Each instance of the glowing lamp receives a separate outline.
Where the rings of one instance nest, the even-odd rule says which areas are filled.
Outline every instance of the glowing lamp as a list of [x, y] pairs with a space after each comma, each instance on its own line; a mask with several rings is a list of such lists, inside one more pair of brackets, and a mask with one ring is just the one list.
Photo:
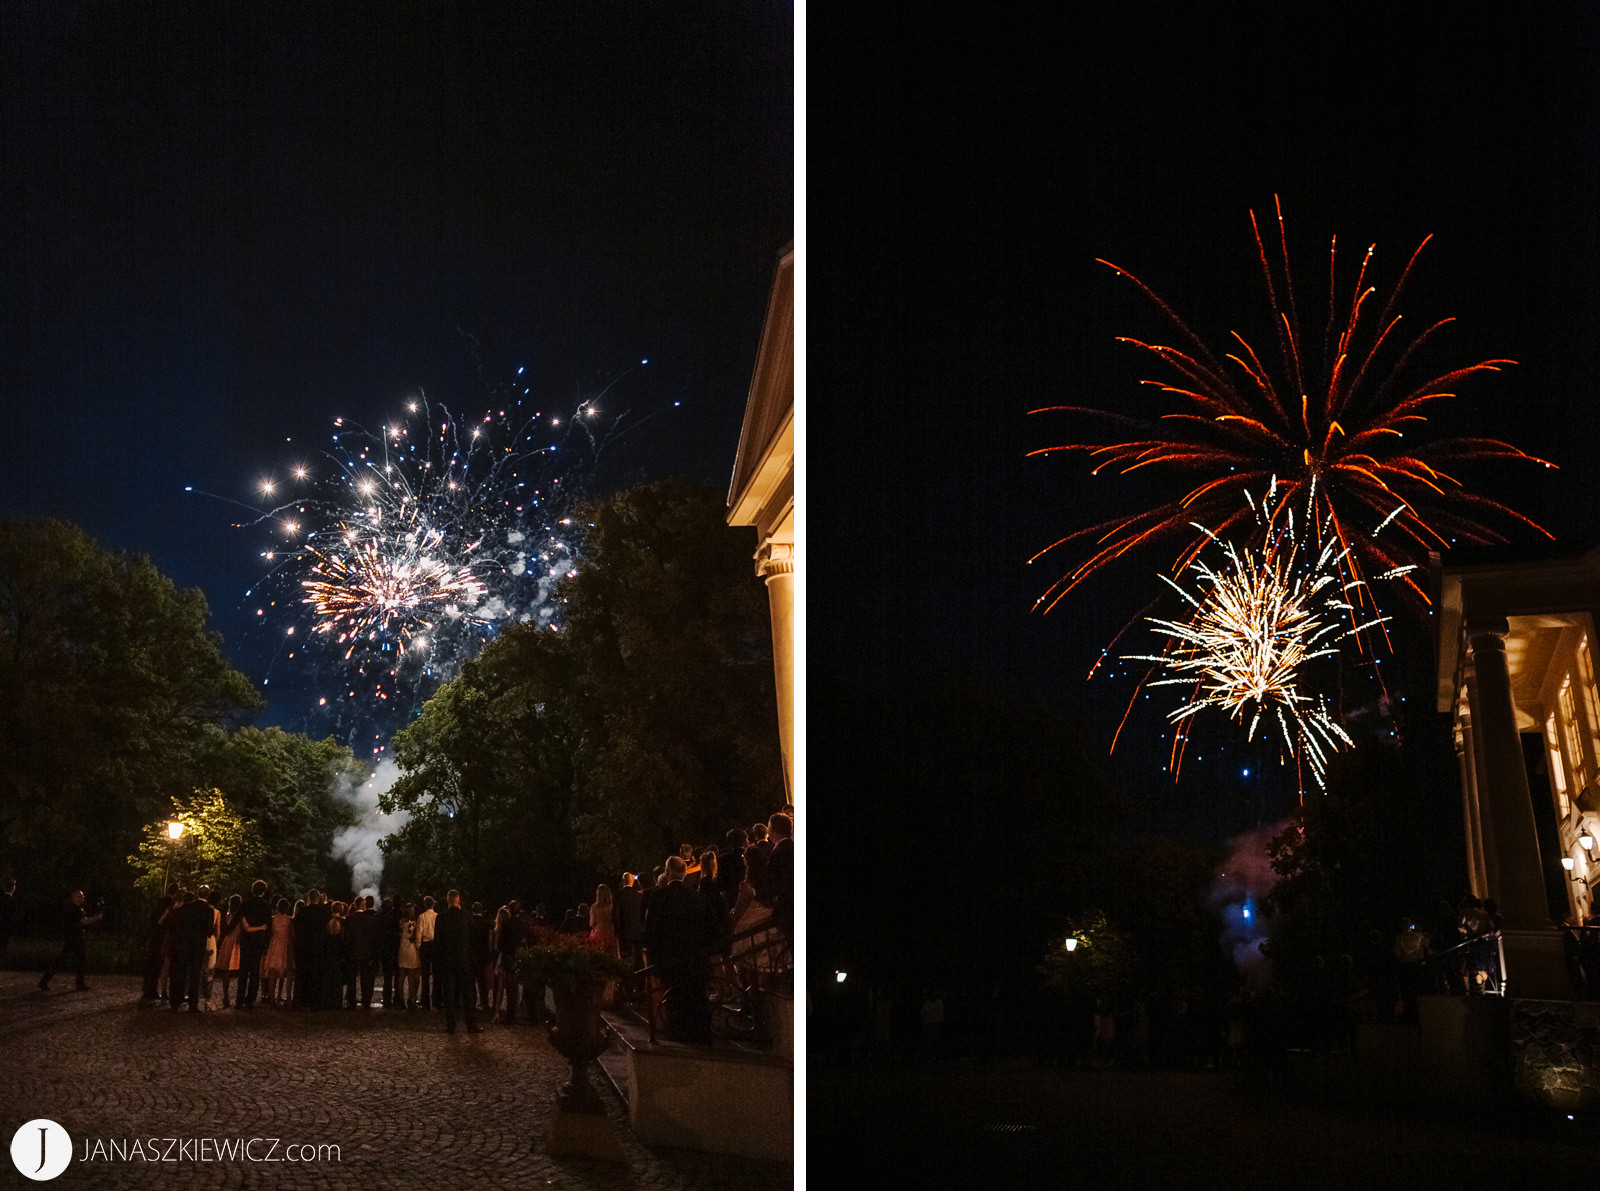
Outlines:
[[836, 983], [844, 983], [847, 978], [847, 973], [843, 971], [835, 971], [835, 977]]
[[167, 831], [169, 839], [176, 841], [181, 837], [184, 829], [184, 824], [180, 821], [169, 821], [167, 825]]
[[1569, 871], [1573, 870], [1575, 866], [1574, 858], [1565, 856], [1561, 858], [1561, 862], [1564, 868]]
[[1071, 952], [1075, 951], [1078, 941], [1075, 937], [1070, 937], [1065, 940], [1064, 945], [1066, 951]]
[[1585, 851], [1588, 852], [1594, 847], [1594, 838], [1586, 832], [1580, 836], [1578, 841]]

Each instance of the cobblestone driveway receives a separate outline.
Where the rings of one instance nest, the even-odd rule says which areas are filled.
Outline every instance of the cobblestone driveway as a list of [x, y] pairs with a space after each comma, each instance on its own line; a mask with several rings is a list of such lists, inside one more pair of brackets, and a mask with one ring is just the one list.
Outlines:
[[[139, 982], [131, 977], [94, 977], [88, 992], [70, 992], [71, 974], [40, 995], [35, 973], [4, 972], [0, 977], [0, 1137], [8, 1146], [14, 1130], [31, 1118], [46, 1117], [63, 1125], [74, 1140], [74, 1161], [52, 1184], [31, 1184], [0, 1156], [0, 1186], [145, 1187], [403, 1188], [408, 1191], [497, 1187], [760, 1191], [793, 1186], [793, 1166], [644, 1146], [632, 1135], [621, 1100], [599, 1080], [611, 1127], [627, 1158], [625, 1166], [552, 1157], [543, 1151], [543, 1138], [555, 1090], [565, 1081], [566, 1066], [538, 1028], [491, 1026], [481, 1035], [445, 1035], [440, 1014], [384, 1010], [299, 1013], [271, 1010], [193, 1014], [138, 1006]], [[337, 1145], [340, 1158], [293, 1164], [231, 1159], [169, 1162], [78, 1161], [86, 1138], [125, 1141], [154, 1138], [279, 1139], [278, 1156], [290, 1145]]]

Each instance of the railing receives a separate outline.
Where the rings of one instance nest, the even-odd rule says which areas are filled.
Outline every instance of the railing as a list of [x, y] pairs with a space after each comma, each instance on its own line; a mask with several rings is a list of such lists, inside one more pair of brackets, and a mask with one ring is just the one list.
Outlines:
[[705, 997], [711, 1035], [768, 1046], [770, 1042], [758, 1009], [759, 993], [792, 979], [792, 942], [787, 934], [769, 921], [725, 937], [704, 948], [709, 971], [702, 995], [697, 984], [692, 991], [666, 983], [664, 966], [652, 963], [633, 974], [634, 987], [642, 996], [652, 1045], [664, 1021], [670, 1021], [675, 1008], [681, 1016], [687, 1008], [692, 1017], [695, 1008], [682, 1005], [685, 994]]
[[1466, 982], [1465, 995], [1506, 995], [1506, 963], [1501, 933], [1497, 930], [1464, 941], [1456, 946], [1428, 957], [1426, 963], [1435, 976], [1435, 984], [1439, 983], [1439, 975], [1444, 973], [1444, 981], [1451, 992], [1457, 991], [1449, 976], [1460, 975]]

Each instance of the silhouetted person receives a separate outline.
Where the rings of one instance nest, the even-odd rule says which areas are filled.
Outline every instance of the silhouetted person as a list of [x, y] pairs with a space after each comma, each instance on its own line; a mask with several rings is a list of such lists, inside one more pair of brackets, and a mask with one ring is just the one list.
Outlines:
[[174, 950], [169, 982], [169, 1001], [173, 1010], [177, 1010], [186, 998], [191, 1012], [199, 1012], [202, 979], [206, 962], [208, 940], [214, 937], [216, 929], [216, 913], [210, 903], [198, 897], [194, 890], [184, 892], [182, 905], [176, 909], [169, 920], [174, 922]]
[[748, 834], [743, 828], [733, 828], [726, 833], [724, 849], [718, 855], [718, 886], [729, 908], [737, 901], [739, 886], [745, 881], [747, 874], [745, 851], [748, 844]]
[[265, 881], [257, 880], [252, 885], [250, 897], [242, 902], [239, 913], [240, 919], [238, 942], [239, 955], [237, 1007], [244, 1010], [252, 1010], [259, 991], [261, 964], [269, 944], [272, 910], [266, 899], [267, 887]]
[[86, 974], [85, 929], [101, 922], [101, 915], [89, 916], [84, 908], [85, 896], [82, 890], [73, 890], [63, 907], [60, 924], [62, 948], [58, 956], [46, 969], [39, 982], [40, 991], [48, 991], [49, 983], [56, 971], [71, 966], [76, 974], [76, 990], [87, 990]]
[[160, 999], [160, 979], [163, 966], [170, 961], [171, 949], [170, 927], [167, 918], [168, 911], [179, 904], [180, 885], [172, 883], [155, 907], [150, 920], [151, 932], [143, 979], [142, 1001], [155, 1001]]
[[710, 1018], [707, 994], [710, 935], [702, 899], [684, 884], [686, 866], [680, 856], [670, 856], [666, 867], [667, 883], [652, 894], [645, 924], [645, 942], [651, 967], [657, 968], [669, 991], [669, 1032], [686, 1041], [710, 1043]]
[[495, 947], [501, 988], [504, 999], [504, 1024], [511, 1025], [515, 1023], [520, 987], [520, 978], [517, 966], [517, 953], [527, 936], [527, 925], [517, 912], [520, 908], [514, 900], [506, 908], [506, 914], [496, 934]]
[[788, 935], [793, 935], [794, 912], [793, 899], [794, 864], [794, 846], [792, 821], [788, 815], [780, 812], [768, 819], [769, 838], [773, 840], [768, 873], [773, 919]]
[[438, 995], [434, 970], [435, 934], [437, 915], [434, 898], [426, 895], [423, 900], [423, 909], [417, 920], [417, 942], [421, 965], [421, 999], [423, 1011], [435, 1008]]
[[475, 997], [471, 956], [471, 917], [461, 905], [459, 891], [451, 889], [447, 894], [447, 908], [436, 916], [434, 959], [446, 1021], [446, 1032], [454, 1034], [458, 1004], [463, 1008], [468, 1033], [483, 1032], [476, 1022]]
[[323, 973], [323, 939], [331, 912], [325, 896], [321, 891], [311, 890], [308, 902], [295, 917], [295, 1001], [298, 1006], [305, 1009], [321, 1008]]
[[491, 924], [481, 902], [473, 902], [470, 923], [470, 949], [475, 995], [480, 1009], [488, 1011], [492, 1008], [490, 998], [490, 979], [493, 963], [490, 947]]
[[629, 960], [635, 972], [643, 966], [641, 955], [644, 929], [644, 903], [637, 876], [632, 873], [624, 873], [622, 887], [614, 896], [614, 913], [619, 945], [622, 957]]
[[372, 907], [373, 898], [369, 896], [357, 898], [345, 927], [353, 973], [350, 994], [350, 1004], [354, 1006], [358, 985], [362, 1008], [370, 1008], [378, 965], [378, 916]]
[[398, 996], [398, 984], [400, 940], [400, 916], [392, 896], [383, 899], [376, 918], [377, 950], [384, 983], [383, 1006], [392, 1008], [398, 1001], [403, 1004], [403, 997]]

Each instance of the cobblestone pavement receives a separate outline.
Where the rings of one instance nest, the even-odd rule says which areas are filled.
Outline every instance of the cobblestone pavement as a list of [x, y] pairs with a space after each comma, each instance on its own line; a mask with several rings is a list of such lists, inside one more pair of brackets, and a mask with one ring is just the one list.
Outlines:
[[945, 1061], [891, 1066], [811, 1067], [808, 1073], [808, 1177], [818, 1186], [841, 1178], [860, 1186], [1032, 1187], [1175, 1191], [1216, 1188], [1231, 1191], [1365, 1191], [1370, 1188], [1430, 1189], [1497, 1185], [1550, 1187], [1589, 1184], [1600, 1165], [1600, 1120], [1546, 1119], [1514, 1122], [1483, 1112], [1324, 1106], [1247, 1088], [1228, 1072], [1045, 1070], [1028, 1061]]
[[[63, 1125], [75, 1141], [74, 1161], [51, 1186], [110, 1188], [178, 1187], [401, 1188], [410, 1191], [503, 1187], [660, 1191], [767, 1191], [794, 1186], [792, 1165], [645, 1146], [632, 1135], [623, 1102], [603, 1080], [595, 1080], [626, 1164], [551, 1157], [542, 1143], [555, 1092], [566, 1080], [566, 1064], [537, 1027], [489, 1025], [480, 1035], [444, 1034], [441, 1014], [397, 1010], [294, 1012], [269, 1009], [195, 1014], [138, 1006], [139, 981], [131, 977], [92, 976], [88, 992], [72, 992], [70, 974], [41, 995], [35, 973], [3, 972], [0, 980], [0, 1142], [31, 1118], [46, 1117]], [[79, 1160], [85, 1140], [151, 1138], [278, 1139], [278, 1158], [292, 1145], [338, 1146], [338, 1160], [253, 1162], [244, 1157], [159, 1163]], [[0, 1156], [0, 1186], [36, 1186], [18, 1174], [7, 1157]]]

